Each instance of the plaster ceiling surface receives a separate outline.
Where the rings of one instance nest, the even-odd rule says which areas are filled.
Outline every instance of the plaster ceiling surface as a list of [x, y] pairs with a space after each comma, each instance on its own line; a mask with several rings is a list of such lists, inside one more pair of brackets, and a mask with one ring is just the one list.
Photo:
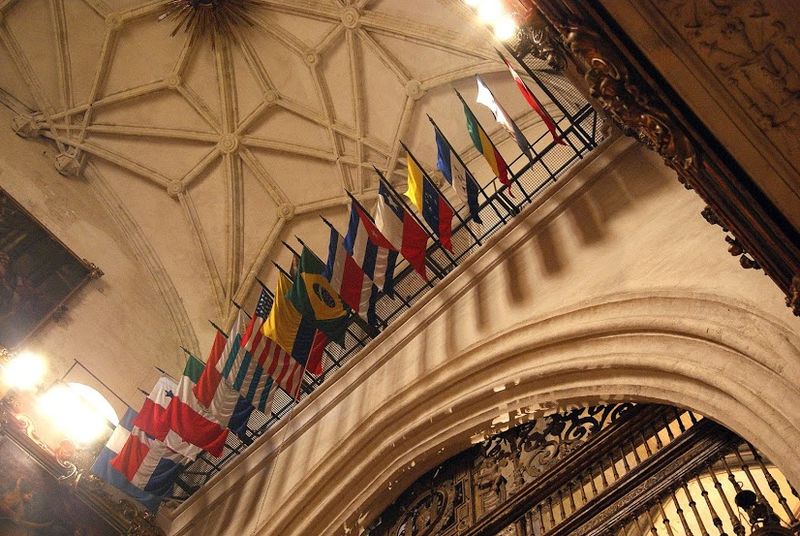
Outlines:
[[256, 0], [248, 11], [256, 24], [236, 26], [225, 40], [179, 31], [171, 37], [175, 23], [160, 19], [167, 0], [0, 0], [0, 89], [5, 102], [33, 118], [36, 133], [52, 140], [63, 154], [56, 162], [62, 172], [74, 171], [95, 184], [98, 200], [112, 210], [166, 302], [181, 340], [190, 348], [207, 345], [212, 333], [205, 319], [225, 322], [233, 313], [232, 301], [252, 301], [256, 277], [269, 275], [272, 259], [289, 258], [280, 242], [298, 233], [322, 249], [328, 231], [316, 216], [321, 212], [344, 224], [348, 190], [366, 199], [374, 195], [377, 184], [373, 163], [399, 182], [404, 174], [400, 141], [404, 140], [429, 168], [435, 163], [435, 144], [425, 113], [433, 115], [458, 148], [469, 148], [462, 111], [450, 88], [458, 87], [474, 95], [473, 74], [482, 73], [521, 123], [538, 127], [494, 52], [491, 35], [460, 0]]

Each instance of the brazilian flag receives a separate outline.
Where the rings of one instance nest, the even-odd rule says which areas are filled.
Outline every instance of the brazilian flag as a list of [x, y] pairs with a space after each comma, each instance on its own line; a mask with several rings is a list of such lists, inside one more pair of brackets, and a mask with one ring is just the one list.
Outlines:
[[317, 328], [324, 333], [332, 340], [341, 343], [344, 338], [348, 313], [340, 296], [333, 288], [325, 275], [326, 265], [308, 249], [304, 247], [300, 259], [296, 277], [287, 297], [301, 314], [308, 319], [313, 321]]

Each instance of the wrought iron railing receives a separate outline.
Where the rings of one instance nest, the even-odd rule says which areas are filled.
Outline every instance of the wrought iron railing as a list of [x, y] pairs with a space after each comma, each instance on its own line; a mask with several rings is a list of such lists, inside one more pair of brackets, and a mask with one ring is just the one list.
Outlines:
[[[478, 226], [469, 221], [468, 207], [459, 209], [460, 221], [453, 229], [452, 240], [453, 252], [446, 251], [437, 241], [428, 247], [427, 256], [430, 261], [430, 281], [423, 280], [405, 260], [398, 265], [395, 280], [395, 298], [383, 294], [376, 303], [377, 327], [370, 333], [361, 322], [353, 321], [348, 327], [343, 346], [329, 344], [325, 351], [323, 372], [317, 375], [306, 372], [301, 390], [301, 399], [311, 393], [354, 355], [365, 348], [374, 335], [399, 317], [440, 280], [446, 276], [524, 208], [532, 202], [565, 171], [597, 146], [603, 138], [602, 119], [574, 87], [563, 87], [559, 94], [567, 103], [559, 103], [553, 110], [557, 125], [565, 144], [556, 144], [547, 131], [531, 143], [533, 159], [521, 155], [509, 163], [513, 178], [512, 195], [495, 179], [481, 190], [480, 215], [483, 224]], [[205, 452], [183, 472], [177, 483], [175, 500], [183, 500], [202, 486], [227, 463], [239, 454], [254, 440], [291, 411], [297, 402], [282, 390], [275, 395], [270, 414], [254, 411], [242, 436], [229, 435], [222, 456], [216, 458]], [[535, 58], [521, 62], [527, 69], [541, 67]], [[553, 74], [539, 73], [540, 77], [553, 77]]]

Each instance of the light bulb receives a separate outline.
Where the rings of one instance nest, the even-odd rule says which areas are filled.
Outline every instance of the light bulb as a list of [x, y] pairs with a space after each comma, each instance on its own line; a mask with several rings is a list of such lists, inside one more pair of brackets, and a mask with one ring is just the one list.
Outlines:
[[478, 17], [487, 25], [492, 25], [504, 15], [504, 11], [499, 1], [497, 0], [483, 0], [477, 8]]
[[517, 31], [517, 25], [511, 16], [504, 15], [494, 24], [494, 33], [496, 38], [501, 41], [507, 40], [513, 37]]
[[3, 366], [3, 380], [6, 385], [13, 389], [21, 391], [28, 391], [36, 389], [41, 383], [45, 373], [46, 367], [44, 360], [36, 354], [29, 352], [22, 352], [13, 358]]
[[75, 388], [80, 384], [57, 384], [38, 398], [37, 409], [51, 420], [57, 429], [77, 445], [82, 446], [89, 445], [109, 430], [108, 420], [101, 408], [97, 407], [96, 401], [86, 398], [80, 388]]

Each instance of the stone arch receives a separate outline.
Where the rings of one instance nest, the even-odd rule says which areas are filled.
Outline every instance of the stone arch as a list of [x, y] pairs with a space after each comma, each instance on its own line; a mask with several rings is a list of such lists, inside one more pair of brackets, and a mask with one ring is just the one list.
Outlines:
[[[800, 477], [800, 467], [794, 446], [800, 443], [800, 421], [794, 417], [800, 404], [800, 339], [784, 324], [746, 303], [699, 293], [656, 292], [611, 295], [578, 304], [549, 315], [527, 320], [485, 339], [448, 360], [446, 364], [386, 399], [381, 408], [326, 455], [279, 507], [261, 534], [333, 534], [357, 527], [381, 511], [391, 498], [431, 467], [469, 445], [470, 436], [489, 430], [497, 414], [534, 409], [545, 403], [564, 403], [603, 399], [660, 402], [690, 409], [707, 415], [754, 443], [796, 483]], [[364, 360], [380, 360], [391, 354], [391, 349], [378, 349]]]

